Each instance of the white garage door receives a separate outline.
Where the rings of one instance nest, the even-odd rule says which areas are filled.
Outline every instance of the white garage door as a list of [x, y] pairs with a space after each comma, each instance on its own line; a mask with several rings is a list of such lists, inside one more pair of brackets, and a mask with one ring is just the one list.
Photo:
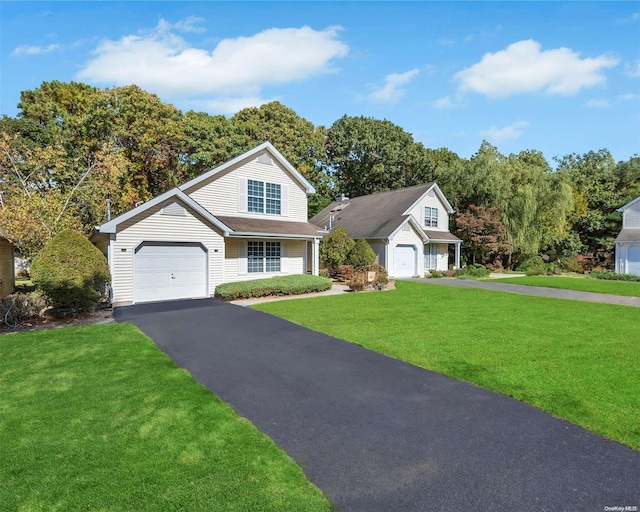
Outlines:
[[206, 252], [200, 244], [192, 243], [165, 243], [145, 242], [136, 251], [134, 258], [134, 301], [138, 303], [155, 301], [205, 297], [207, 292], [207, 263]]
[[640, 245], [631, 245], [627, 250], [627, 272], [625, 273], [631, 274], [640, 275]]
[[401, 277], [412, 277], [417, 274], [415, 268], [416, 258], [416, 249], [412, 246], [404, 246], [400, 245], [395, 247], [394, 252], [394, 277], [400, 278]]

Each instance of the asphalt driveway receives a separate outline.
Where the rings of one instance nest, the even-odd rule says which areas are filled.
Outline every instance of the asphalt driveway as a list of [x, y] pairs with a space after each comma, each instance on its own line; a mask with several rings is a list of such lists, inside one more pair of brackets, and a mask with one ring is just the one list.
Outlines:
[[602, 511], [610, 507], [640, 507], [640, 453], [607, 440], [512, 399], [413, 366], [251, 309], [212, 300], [198, 300], [117, 308], [115, 320], [133, 322], [156, 342], [174, 361], [268, 435], [302, 467], [309, 479], [322, 489], [338, 510], [371, 512], [412, 511]]

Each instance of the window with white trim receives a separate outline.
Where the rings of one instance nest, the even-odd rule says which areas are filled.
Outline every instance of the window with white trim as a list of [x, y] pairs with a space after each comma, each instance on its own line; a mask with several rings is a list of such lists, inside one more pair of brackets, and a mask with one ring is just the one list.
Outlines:
[[248, 212], [263, 213], [281, 215], [281, 192], [282, 188], [280, 184], [271, 183], [249, 179], [247, 182], [247, 208]]
[[280, 272], [281, 268], [281, 242], [247, 241], [247, 273], [265, 273]]
[[437, 270], [437, 246], [434, 244], [428, 244], [424, 246], [424, 267], [425, 271], [432, 270]]
[[438, 227], [438, 208], [426, 207], [424, 209], [424, 227]]

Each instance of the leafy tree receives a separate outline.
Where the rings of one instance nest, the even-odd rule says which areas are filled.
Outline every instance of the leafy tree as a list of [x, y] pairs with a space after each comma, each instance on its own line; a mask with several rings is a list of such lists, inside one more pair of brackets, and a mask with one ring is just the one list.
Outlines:
[[30, 271], [34, 284], [50, 298], [53, 307], [57, 309], [88, 310], [98, 305], [104, 293], [106, 284], [111, 280], [108, 265], [102, 253], [81, 233], [68, 229], [62, 231], [49, 241], [33, 260]]
[[323, 238], [319, 248], [319, 254], [321, 262], [333, 272], [341, 265], [345, 264], [349, 254], [355, 245], [355, 241], [350, 237], [345, 229], [340, 227], [332, 228], [330, 233]]
[[349, 253], [347, 259], [347, 263], [357, 269], [375, 263], [376, 259], [376, 254], [368, 243], [364, 238], [360, 238], [355, 244]]
[[424, 181], [428, 163], [422, 144], [416, 143], [411, 135], [389, 121], [363, 117], [350, 117], [345, 115], [334, 123], [328, 131], [326, 145], [329, 166], [338, 181], [340, 190], [350, 196], [358, 196], [381, 192], [418, 184]]
[[501, 219], [501, 208], [470, 205], [467, 210], [456, 215], [455, 219], [457, 235], [463, 240], [463, 250], [467, 253], [472, 264], [480, 263], [484, 264], [492, 262], [498, 257], [507, 253], [511, 250], [511, 244], [507, 239], [505, 226]]

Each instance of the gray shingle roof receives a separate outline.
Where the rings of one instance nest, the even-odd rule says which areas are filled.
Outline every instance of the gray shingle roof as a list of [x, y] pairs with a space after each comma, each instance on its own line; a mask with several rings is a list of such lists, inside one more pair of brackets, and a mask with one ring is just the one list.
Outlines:
[[424, 231], [430, 240], [436, 241], [451, 242], [461, 241], [460, 239], [448, 231], [427, 230], [425, 229]]
[[615, 240], [617, 242], [640, 242], [640, 229], [622, 229], [621, 231]]
[[379, 238], [387, 238], [406, 220], [407, 216], [402, 214], [423, 195], [434, 183], [427, 183], [421, 185], [349, 199], [342, 201], [335, 201], [313, 217], [310, 222], [323, 229], [329, 227], [329, 216], [332, 210], [338, 210], [333, 213], [332, 227], [339, 226], [345, 228], [353, 239], [366, 238], [372, 239]]

